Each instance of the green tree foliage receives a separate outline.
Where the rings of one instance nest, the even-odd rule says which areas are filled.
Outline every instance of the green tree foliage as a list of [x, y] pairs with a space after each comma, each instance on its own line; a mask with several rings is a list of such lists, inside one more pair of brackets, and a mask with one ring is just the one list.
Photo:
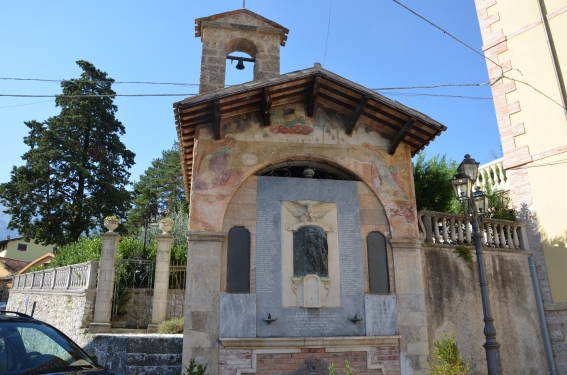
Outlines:
[[508, 220], [515, 221], [517, 217], [516, 212], [511, 206], [512, 206], [510, 197], [508, 191], [498, 190], [493, 189], [490, 184], [487, 184], [485, 188], [486, 188], [486, 192], [485, 192], [489, 199], [487, 213], [486, 217], [495, 219]]
[[167, 216], [173, 212], [181, 211], [188, 212], [188, 204], [186, 201], [182, 173], [182, 168], [178, 146], [175, 142], [171, 149], [162, 151], [162, 157], [153, 160], [150, 167], [140, 176], [140, 180], [134, 184], [134, 192], [133, 207], [128, 214], [128, 221], [126, 225], [131, 232], [140, 233], [136, 230], [143, 226], [145, 220], [152, 218], [156, 219], [160, 219]]
[[36, 242], [46, 245], [51, 244], [60, 246], [78, 241], [82, 234], [89, 234], [102, 224], [102, 219], [109, 215], [123, 216], [130, 205], [130, 194], [126, 189], [130, 174], [128, 170], [134, 163], [134, 153], [126, 149], [119, 137], [125, 133], [124, 125], [114, 117], [117, 108], [113, 103], [115, 92], [110, 88], [114, 81], [87, 61], [76, 61], [83, 71], [80, 78], [61, 82], [62, 94], [55, 99], [56, 106], [61, 108], [61, 113], [43, 122], [31, 121], [25, 123], [29, 129], [29, 134], [23, 141], [30, 149], [22, 157], [26, 164], [12, 169], [10, 181], [0, 185], [0, 202], [8, 207], [6, 213], [13, 216], [7, 227], [16, 230], [28, 239], [33, 238]]
[[445, 156], [436, 155], [426, 160], [426, 154], [423, 152], [417, 156], [413, 166], [413, 171], [415, 187], [417, 210], [425, 210], [455, 213], [460, 212], [460, 208], [454, 196], [452, 185], [450, 181], [456, 172], [457, 164], [455, 161], [449, 159]]
[[[171, 263], [186, 263], [188, 246], [186, 237], [186, 233], [188, 225], [188, 213], [183, 210], [178, 210], [170, 213], [169, 218], [173, 220], [174, 225], [169, 234], [174, 235], [174, 241], [172, 246], [171, 259]], [[143, 245], [145, 236], [147, 258], [154, 259], [156, 255], [157, 247], [155, 236], [161, 232], [156, 225], [148, 225], [146, 233], [144, 237], [144, 227], [140, 226], [136, 231], [137, 235], [135, 237], [138, 242]]]
[[465, 363], [460, 356], [453, 333], [450, 337], [444, 336], [440, 339], [433, 342], [434, 347], [430, 355], [430, 360], [427, 364], [429, 368], [429, 375], [468, 375], [470, 367], [470, 359]]

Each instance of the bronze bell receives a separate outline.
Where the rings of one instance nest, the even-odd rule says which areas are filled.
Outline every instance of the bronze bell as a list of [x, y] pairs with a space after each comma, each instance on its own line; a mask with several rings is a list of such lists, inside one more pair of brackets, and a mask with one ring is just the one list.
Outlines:
[[243, 60], [241, 59], [239, 59], [237, 65], [236, 64], [236, 69], [241, 70], [243, 70], [245, 67], [243, 63]]

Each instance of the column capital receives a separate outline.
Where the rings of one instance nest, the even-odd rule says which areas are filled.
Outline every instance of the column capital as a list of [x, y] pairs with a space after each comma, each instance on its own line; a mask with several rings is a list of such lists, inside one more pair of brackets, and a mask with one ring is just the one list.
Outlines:
[[172, 241], [174, 240], [174, 236], [168, 233], [166, 234], [161, 233], [163, 234], [157, 234], [155, 237], [157, 241]]
[[187, 230], [186, 234], [188, 241], [197, 241], [218, 242], [222, 242], [225, 237], [225, 232], [205, 231], [197, 231]]
[[389, 242], [393, 248], [418, 248], [422, 246], [423, 242], [423, 240], [416, 238], [390, 238]]
[[118, 233], [114, 232], [106, 232], [100, 235], [102, 238], [106, 238], [116, 240], [120, 240], [121, 238], [121, 237]]

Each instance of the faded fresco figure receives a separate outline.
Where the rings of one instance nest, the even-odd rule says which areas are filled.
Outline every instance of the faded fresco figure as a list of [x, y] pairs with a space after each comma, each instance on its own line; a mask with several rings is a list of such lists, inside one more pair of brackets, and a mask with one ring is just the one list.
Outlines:
[[321, 277], [328, 277], [328, 252], [327, 235], [323, 228], [316, 226], [303, 226], [293, 233], [293, 252], [294, 276], [302, 277], [308, 274], [315, 274]]

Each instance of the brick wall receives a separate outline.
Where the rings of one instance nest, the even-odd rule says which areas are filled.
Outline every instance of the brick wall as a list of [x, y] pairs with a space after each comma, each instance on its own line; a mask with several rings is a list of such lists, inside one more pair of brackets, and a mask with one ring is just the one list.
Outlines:
[[381, 374], [396, 375], [400, 373], [399, 364], [399, 350], [397, 346], [384, 345], [375, 347], [345, 348], [309, 348], [291, 349], [253, 350], [221, 350], [219, 364], [219, 375], [235, 375], [239, 369], [243, 373], [247, 373], [254, 368], [257, 375], [320, 374], [328, 374], [328, 367], [334, 363], [338, 373], [344, 373], [345, 365], [347, 359], [353, 372], [359, 375]]

